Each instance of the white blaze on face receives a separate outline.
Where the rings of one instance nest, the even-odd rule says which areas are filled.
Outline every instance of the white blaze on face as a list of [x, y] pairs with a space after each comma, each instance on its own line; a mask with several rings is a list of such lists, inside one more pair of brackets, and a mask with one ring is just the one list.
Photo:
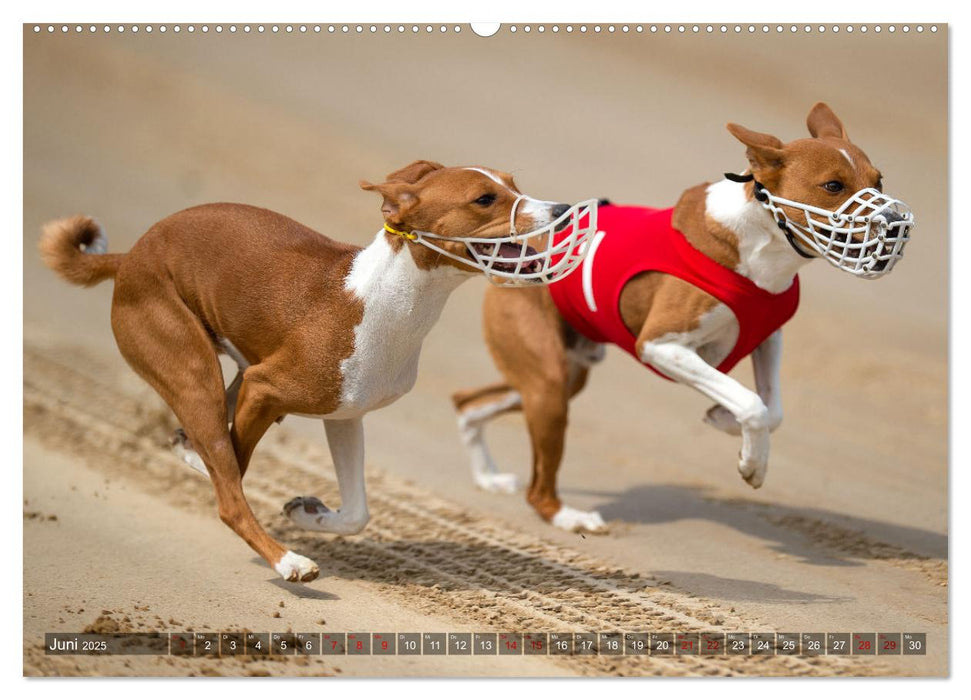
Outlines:
[[482, 168], [474, 167], [467, 167], [466, 170], [477, 172], [485, 176], [515, 196], [519, 199], [516, 214], [521, 214], [530, 218], [532, 222], [531, 229], [540, 228], [549, 224], [553, 221], [553, 208], [556, 203], [533, 198], [515, 191], [504, 182], [494, 173]]

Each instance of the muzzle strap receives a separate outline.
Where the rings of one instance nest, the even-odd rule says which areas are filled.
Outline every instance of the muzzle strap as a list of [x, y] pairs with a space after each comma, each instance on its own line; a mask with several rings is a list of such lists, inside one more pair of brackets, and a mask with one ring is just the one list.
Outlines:
[[414, 241], [418, 239], [418, 235], [414, 233], [404, 231], [396, 229], [390, 226], [386, 221], [383, 228], [386, 232], [406, 238], [408, 240]]
[[[837, 210], [831, 210], [776, 196], [755, 179], [753, 174], [739, 175], [726, 172], [725, 177], [731, 181], [741, 183], [754, 182], [754, 198], [771, 214], [792, 248], [804, 258], [817, 257], [804, 251], [808, 249], [837, 267], [858, 277], [873, 279], [886, 275], [902, 256], [903, 249], [915, 224], [912, 212], [906, 204], [873, 188], [864, 188], [849, 196]], [[803, 221], [793, 221], [786, 210], [801, 212]]]
[[[754, 178], [753, 174], [742, 175], [734, 173], [724, 173], [724, 177], [729, 180], [738, 183], [743, 183], [754, 182], [754, 190], [753, 194], [756, 200], [764, 204], [769, 203], [769, 196], [764, 186]], [[776, 223], [785, 236], [786, 240], [797, 254], [804, 258], [809, 259], [817, 257], [806, 252], [800, 247], [796, 241], [796, 237], [790, 228], [786, 219], [777, 219]]]
[[[586, 200], [573, 205], [555, 220], [535, 230], [520, 233], [516, 227], [516, 216], [520, 203], [528, 197], [520, 194], [512, 205], [509, 222], [510, 232], [506, 236], [486, 238], [469, 236], [444, 236], [421, 230], [403, 231], [385, 222], [383, 228], [385, 232], [401, 237], [430, 249], [441, 255], [483, 272], [490, 282], [499, 286], [515, 286], [541, 283], [549, 284], [565, 277], [581, 264], [586, 254], [589, 241], [597, 230], [597, 200]], [[439, 241], [465, 244], [468, 257], [448, 250]]]
[[745, 183], [754, 181], [754, 175], [750, 174], [744, 175], [728, 172], [724, 173], [724, 177], [729, 180], [738, 183]]

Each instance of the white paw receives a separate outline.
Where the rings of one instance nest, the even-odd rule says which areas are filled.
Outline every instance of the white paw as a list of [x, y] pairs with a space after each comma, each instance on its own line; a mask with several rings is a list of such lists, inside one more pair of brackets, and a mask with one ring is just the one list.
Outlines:
[[741, 436], [741, 426], [733, 414], [722, 406], [716, 404], [707, 411], [705, 415], [704, 422], [717, 429], [730, 435], [737, 436]]
[[343, 535], [357, 534], [363, 529], [369, 520], [369, 516], [365, 511], [362, 515], [347, 514], [340, 510], [336, 511], [331, 510], [317, 498], [312, 497], [296, 497], [284, 505], [283, 512], [294, 524], [304, 529]]
[[511, 473], [486, 473], [484, 474], [476, 474], [474, 478], [477, 486], [484, 491], [495, 493], [503, 493], [510, 494], [515, 492], [518, 487], [518, 481], [516, 475]]
[[209, 478], [209, 473], [204, 463], [198, 453], [193, 449], [192, 444], [188, 437], [182, 428], [178, 428], [173, 434], [169, 440], [175, 454], [179, 457], [195, 470], [199, 472], [207, 478]]
[[309, 559], [291, 551], [287, 551], [274, 568], [281, 576], [288, 581], [298, 581], [307, 582], [315, 579], [319, 574], [319, 569], [316, 563]]
[[762, 486], [766, 476], [768, 464], [764, 461], [751, 459], [747, 460], [743, 458], [739, 460], [738, 470], [744, 480], [754, 488], [758, 488]]
[[552, 524], [557, 527], [572, 532], [588, 532], [596, 534], [603, 534], [607, 532], [607, 526], [599, 513], [595, 511], [585, 512], [563, 505], [552, 519]]

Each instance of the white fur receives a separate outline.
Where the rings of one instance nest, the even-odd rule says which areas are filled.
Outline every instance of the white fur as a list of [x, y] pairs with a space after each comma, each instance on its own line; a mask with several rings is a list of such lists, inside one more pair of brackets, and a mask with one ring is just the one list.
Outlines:
[[533, 222], [532, 229], [537, 229], [552, 223], [553, 219], [552, 212], [556, 202], [535, 199], [524, 195], [517, 211], [532, 218]]
[[344, 535], [356, 534], [363, 530], [369, 520], [364, 472], [364, 447], [363, 422], [361, 418], [346, 420], [325, 420], [324, 425], [338, 480], [341, 497], [341, 507], [335, 511], [327, 509], [316, 497], [296, 497], [284, 506], [284, 512], [293, 523], [305, 529]]
[[848, 152], [844, 149], [840, 147], [839, 152], [842, 154], [852, 167], [856, 167], [854, 162]]
[[299, 498], [287, 504], [285, 510], [293, 522], [304, 528], [347, 535], [360, 532], [369, 520], [364, 475], [364, 443], [362, 418], [365, 413], [390, 404], [409, 391], [415, 383], [422, 342], [438, 318], [449, 294], [470, 275], [445, 265], [428, 271], [419, 269], [408, 250], [394, 251], [382, 231], [369, 246], [358, 253], [345, 280], [345, 287], [364, 302], [362, 321], [354, 329], [354, 351], [341, 363], [342, 389], [338, 408], [323, 418], [341, 494], [340, 510], [312, 513], [303, 508]]
[[709, 364], [716, 368], [726, 358], [735, 346], [740, 329], [734, 313], [726, 305], [719, 303], [697, 320], [697, 326], [693, 331], [666, 334], [654, 341], [658, 343], [674, 343], [692, 349]]
[[782, 330], [778, 329], [753, 351], [752, 356], [754, 374], [758, 394], [766, 405], [768, 412], [768, 426], [771, 431], [775, 430], [781, 423], [783, 419], [783, 411], [781, 399], [781, 382]]
[[[752, 360], [758, 395], [766, 405], [768, 428], [771, 433], [781, 424], [783, 417], [780, 386], [780, 373], [782, 346], [782, 332], [780, 328], [752, 352]], [[737, 436], [742, 435], [742, 428], [735, 416], [723, 406], [716, 404], [707, 411], [704, 421], [713, 427], [730, 435]]]
[[494, 173], [482, 168], [474, 167], [466, 167], [465, 170], [473, 171], [482, 174], [497, 184], [509, 191], [513, 190]]
[[373, 243], [357, 254], [344, 286], [364, 302], [363, 319], [354, 329], [354, 349], [352, 355], [341, 362], [342, 388], [339, 407], [324, 418], [341, 419], [357, 417], [391, 403], [409, 391], [414, 386], [422, 342], [440, 315], [449, 295], [469, 274], [447, 265], [428, 270], [419, 270], [408, 250], [395, 254], [383, 232], [378, 234]]
[[[691, 345], [677, 339], [660, 338], [656, 341], [644, 344], [639, 351], [640, 359], [656, 368], [670, 378], [694, 388], [715, 401], [732, 415], [739, 426], [742, 438], [742, 447], [738, 468], [744, 479], [756, 489], [763, 483], [768, 465], [770, 421], [769, 411], [763, 399], [731, 377], [720, 372], [705, 361]], [[730, 433], [724, 417], [718, 415], [719, 409], [711, 409], [705, 420]]]
[[738, 273], [748, 278], [758, 286], [774, 294], [782, 293], [791, 286], [794, 276], [808, 260], [795, 252], [768, 212], [756, 201], [747, 199], [743, 184], [725, 179], [708, 186], [706, 204], [707, 213], [718, 223], [732, 231], [737, 238], [740, 261], [736, 269]]
[[571, 348], [567, 349], [567, 355], [570, 362], [571, 380], [580, 369], [589, 367], [600, 362], [605, 358], [606, 350], [605, 344], [593, 341], [583, 336], [579, 336], [576, 341], [575, 345]]
[[361, 418], [349, 420], [324, 420], [325, 429], [338, 480], [341, 499], [341, 505], [339, 509], [328, 514], [321, 523], [321, 530], [342, 534], [355, 534], [363, 530], [369, 519], [364, 473], [364, 443], [363, 422]]
[[208, 471], [202, 459], [195, 450], [186, 447], [184, 443], [180, 442], [174, 442], [172, 451], [191, 467], [206, 477], [210, 478]]
[[607, 527], [600, 514], [595, 511], [585, 512], [563, 505], [554, 516], [551, 521], [554, 526], [572, 532], [590, 532], [600, 534], [607, 532]]
[[219, 337], [216, 341], [225, 354], [231, 358], [237, 365], [241, 373], [251, 365], [238, 349], [234, 346], [232, 342], [225, 338]]
[[491, 403], [478, 405], [464, 411], [458, 417], [459, 431], [464, 444], [469, 451], [474, 481], [477, 486], [485, 491], [503, 493], [513, 493], [518, 487], [516, 475], [509, 473], [500, 473], [488, 449], [483, 433], [486, 422], [503, 412], [521, 405], [521, 397], [518, 392], [510, 391], [505, 396]]
[[521, 198], [518, 208], [518, 212], [531, 217], [533, 221], [533, 228], [539, 228], [552, 222], [552, 209], [556, 203], [549, 201], [539, 200], [517, 192], [507, 185], [498, 175], [485, 169], [476, 167], [468, 167], [464, 169], [482, 174], [503, 188]]
[[288, 550], [274, 567], [281, 577], [289, 581], [299, 581], [308, 578], [315, 578], [319, 570], [314, 561]]

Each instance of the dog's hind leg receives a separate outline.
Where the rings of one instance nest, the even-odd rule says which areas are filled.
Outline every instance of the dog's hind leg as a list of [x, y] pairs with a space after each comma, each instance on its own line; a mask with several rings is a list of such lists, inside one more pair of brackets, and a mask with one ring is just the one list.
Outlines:
[[[239, 465], [227, 424], [222, 373], [211, 340], [202, 324], [171, 287], [140, 284], [136, 287], [126, 285], [123, 276], [117, 278], [112, 313], [112, 326], [119, 348], [131, 367], [156, 390], [175, 413], [209, 475], [214, 487], [220, 518], [287, 580], [311, 580], [318, 575], [318, 567], [310, 560], [287, 550], [267, 533], [257, 521], [244, 496]], [[139, 289], [151, 289], [151, 293], [142, 293]]]
[[226, 394], [227, 416], [232, 417], [235, 415], [239, 392], [243, 381], [243, 372], [245, 368], [240, 368], [231, 383], [226, 389]]
[[569, 530], [604, 532], [606, 527], [599, 513], [579, 511], [564, 505], [557, 495], [556, 481], [563, 454], [569, 400], [584, 387], [590, 365], [602, 358], [603, 348], [589, 341], [579, 343], [574, 332], [565, 327], [546, 288], [503, 289], [490, 287], [486, 293], [484, 305], [485, 337], [491, 354], [510, 388], [517, 393], [527, 422], [533, 455], [533, 469], [527, 499], [539, 515], [556, 526]]
[[[233, 380], [225, 391], [226, 413], [229, 420], [235, 415], [235, 413], [239, 390], [243, 379], [243, 373], [250, 364], [235, 347], [227, 340], [219, 337], [216, 342], [216, 350], [228, 356], [237, 364], [238, 370]], [[183, 427], [178, 427], [169, 439], [175, 453], [191, 467], [208, 478], [208, 472]]]
[[536, 376], [529, 386], [523, 386], [523, 411], [526, 418], [533, 454], [533, 475], [527, 494], [527, 500], [540, 516], [555, 526], [568, 531], [589, 532], [600, 534], [607, 532], [607, 527], [598, 511], [582, 511], [563, 504], [557, 492], [557, 474], [562, 461], [567, 424], [569, 399], [574, 393], [568, 370], [561, 370], [550, 366], [545, 373]]
[[340, 420], [324, 420], [325, 429], [338, 480], [341, 498], [341, 507], [335, 511], [328, 508], [316, 497], [295, 497], [284, 506], [284, 513], [297, 525], [306, 529], [345, 535], [355, 534], [363, 530], [369, 520], [364, 473], [364, 449], [363, 420], [359, 418]]
[[458, 425], [461, 438], [469, 453], [475, 485], [484, 490], [492, 492], [511, 493], [516, 490], [517, 482], [515, 474], [499, 472], [486, 443], [484, 436], [484, 428], [489, 421], [501, 414], [520, 409], [522, 405], [520, 394], [507, 384], [492, 384], [478, 389], [460, 391], [453, 394], [452, 401], [458, 416]]
[[[225, 338], [218, 338], [217, 342], [221, 351], [231, 358], [237, 365], [238, 370], [233, 380], [226, 389], [227, 415], [232, 418], [235, 414], [239, 391], [242, 383], [245, 370], [250, 366], [249, 362], [235, 346], [230, 341]], [[281, 415], [276, 418], [276, 423], [282, 423], [285, 415]]]

